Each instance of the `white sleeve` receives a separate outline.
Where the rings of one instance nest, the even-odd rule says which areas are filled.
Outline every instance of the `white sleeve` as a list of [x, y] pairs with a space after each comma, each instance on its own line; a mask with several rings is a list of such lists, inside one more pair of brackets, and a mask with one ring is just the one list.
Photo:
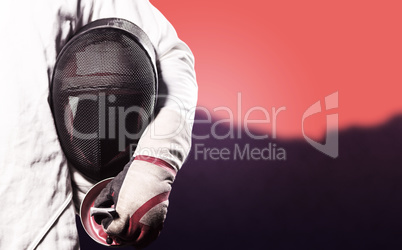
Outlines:
[[158, 113], [141, 137], [134, 155], [147, 155], [162, 159], [172, 165], [178, 171], [189, 153], [191, 146], [191, 134], [198, 89], [195, 76], [193, 55], [187, 45], [179, 39], [174, 28], [162, 14], [147, 0], [82, 0], [80, 8], [80, 17], [77, 27], [98, 19], [114, 17], [127, 19], [140, 27], [149, 37], [155, 49], [159, 73], [160, 89], [157, 107]]

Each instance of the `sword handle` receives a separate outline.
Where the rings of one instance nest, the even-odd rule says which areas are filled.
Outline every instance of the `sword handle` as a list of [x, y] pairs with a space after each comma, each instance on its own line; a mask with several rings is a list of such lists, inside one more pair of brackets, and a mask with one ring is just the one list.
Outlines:
[[90, 210], [90, 216], [98, 215], [102, 215], [108, 217], [113, 220], [117, 215], [116, 209], [114, 208], [103, 208], [91, 207]]
[[[90, 210], [90, 216], [99, 215], [105, 216], [108, 217], [113, 220], [117, 216], [117, 212], [116, 212], [115, 208], [103, 208], [91, 207]], [[113, 240], [109, 235], [106, 239], [106, 243], [110, 245], [113, 244]]]

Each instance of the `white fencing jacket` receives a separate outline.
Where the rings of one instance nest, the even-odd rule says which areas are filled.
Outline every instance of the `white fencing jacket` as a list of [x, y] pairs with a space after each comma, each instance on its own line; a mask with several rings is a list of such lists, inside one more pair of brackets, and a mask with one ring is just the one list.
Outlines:
[[80, 27], [96, 19], [113, 17], [124, 18], [136, 24], [146, 32], [154, 46], [160, 66], [160, 77], [166, 85], [169, 97], [163, 105], [159, 114], [141, 138], [135, 154], [145, 154], [164, 159], [177, 169], [181, 167], [190, 150], [192, 124], [197, 98], [197, 86], [195, 78], [193, 55], [187, 46], [178, 38], [174, 29], [161, 13], [146, 0], [21, 0], [4, 2], [0, 9], [0, 138], [0, 249], [72, 249], [78, 247], [74, 207], [72, 203], [72, 188], [70, 175], [66, 160], [59, 143], [51, 111], [47, 100], [52, 71], [58, 53], [66, 42]]

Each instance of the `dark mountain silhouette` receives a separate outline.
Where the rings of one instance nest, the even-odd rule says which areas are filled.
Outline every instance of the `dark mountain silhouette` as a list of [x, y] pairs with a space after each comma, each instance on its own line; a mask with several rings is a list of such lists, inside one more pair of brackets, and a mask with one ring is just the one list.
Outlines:
[[[381, 126], [370, 128], [352, 128], [339, 132], [339, 158], [333, 159], [316, 150], [303, 139], [291, 140], [253, 140], [242, 131], [242, 139], [217, 140], [212, 138], [205, 140], [194, 140], [189, 159], [178, 175], [171, 195], [168, 215], [164, 230], [159, 238], [149, 249], [327, 249], [402, 249], [402, 116], [397, 116]], [[233, 159], [233, 152], [229, 160], [212, 160], [210, 156], [205, 161], [194, 147], [220, 149], [227, 148], [232, 151], [236, 147], [243, 149], [249, 144], [251, 148], [264, 149], [270, 145], [276, 144], [276, 149], [283, 148], [286, 152], [286, 160], [261, 160]], [[96, 245], [80, 230], [82, 249], [107, 249]], [[198, 135], [204, 135], [211, 131], [210, 125], [196, 124], [193, 132]], [[221, 126], [218, 130], [220, 135], [226, 134], [228, 128]], [[198, 113], [198, 119], [202, 119]]]

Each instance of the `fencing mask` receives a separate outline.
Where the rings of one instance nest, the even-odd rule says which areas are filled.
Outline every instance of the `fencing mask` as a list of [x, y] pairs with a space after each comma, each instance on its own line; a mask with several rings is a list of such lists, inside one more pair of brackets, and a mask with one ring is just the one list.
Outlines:
[[158, 76], [155, 61], [155, 55], [153, 47], [146, 34], [136, 25], [126, 20], [113, 18], [97, 20], [85, 26], [67, 42], [59, 54], [55, 66], [50, 91], [50, 103], [53, 113], [59, 139], [65, 155], [72, 165], [87, 176], [95, 180], [99, 180], [114, 176], [122, 170], [124, 166], [130, 159], [130, 155], [152, 116], [156, 100]]

